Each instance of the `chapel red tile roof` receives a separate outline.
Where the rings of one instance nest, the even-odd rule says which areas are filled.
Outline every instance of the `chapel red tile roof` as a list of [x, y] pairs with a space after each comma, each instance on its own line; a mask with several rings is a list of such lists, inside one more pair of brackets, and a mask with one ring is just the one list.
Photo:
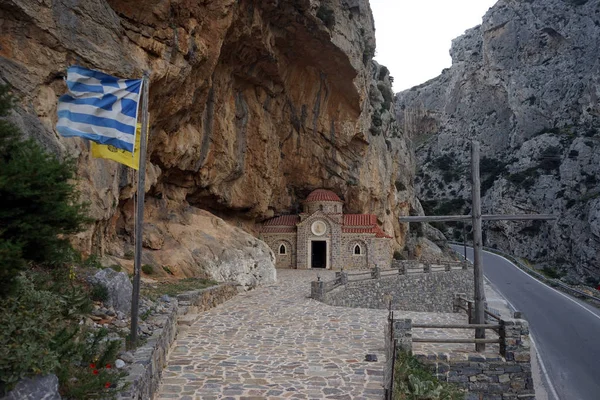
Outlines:
[[329, 190], [321, 189], [316, 189], [307, 196], [305, 202], [318, 202], [327, 201], [342, 202], [340, 198], [333, 192]]
[[277, 234], [286, 233], [296, 233], [296, 228], [294, 227], [285, 227], [267, 226], [263, 226], [261, 230], [262, 233], [273, 233]]
[[[344, 214], [342, 229], [342, 233], [369, 233], [374, 234], [378, 238], [392, 238], [388, 235], [379, 227], [377, 220], [377, 216], [372, 214]], [[299, 215], [284, 215], [276, 217], [264, 222], [261, 231], [263, 233], [296, 233], [296, 226], [300, 221]], [[307, 199], [308, 202], [313, 195], [313, 201], [342, 201], [332, 192], [327, 190], [319, 189], [312, 192]]]
[[283, 215], [271, 219], [265, 222], [263, 226], [280, 226], [295, 227], [300, 220], [300, 217], [297, 215]]
[[343, 225], [346, 226], [362, 226], [360, 227], [368, 226], [377, 225], [377, 219], [376, 215], [370, 214], [344, 214], [344, 218]]
[[342, 233], [375, 233], [377, 238], [391, 238], [391, 236], [387, 235], [379, 226], [377, 222], [377, 216], [372, 214], [345, 214], [342, 229]]

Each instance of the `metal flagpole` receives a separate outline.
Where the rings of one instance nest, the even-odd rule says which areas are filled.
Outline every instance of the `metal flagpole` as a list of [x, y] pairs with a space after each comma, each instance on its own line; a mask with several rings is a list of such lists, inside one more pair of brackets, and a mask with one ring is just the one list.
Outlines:
[[148, 72], [144, 72], [142, 87], [142, 112], [141, 119], [142, 125], [140, 143], [140, 150], [138, 173], [138, 180], [136, 202], [136, 213], [134, 233], [135, 239], [134, 274], [131, 313], [131, 321], [130, 344], [132, 348], [136, 348], [137, 340], [138, 314], [139, 308], [140, 277], [142, 249], [142, 234], [144, 214], [145, 182], [146, 156], [148, 125], [148, 110], [149, 76]]

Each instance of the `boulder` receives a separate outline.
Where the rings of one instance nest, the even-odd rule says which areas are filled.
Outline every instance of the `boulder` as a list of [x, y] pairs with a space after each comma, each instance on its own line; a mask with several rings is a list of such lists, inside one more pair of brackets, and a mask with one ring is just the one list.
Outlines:
[[26, 378], [17, 383], [16, 387], [5, 397], [1, 400], [60, 400], [61, 398], [58, 388], [58, 377], [52, 374], [51, 375], [41, 376], [30, 378]]
[[90, 283], [95, 284], [100, 284], [104, 286], [108, 289], [108, 300], [104, 303], [108, 307], [113, 307], [115, 311], [120, 311], [126, 314], [130, 312], [131, 308], [132, 290], [132, 285], [127, 274], [124, 272], [117, 272], [110, 268], [106, 268], [97, 273], [89, 279]]
[[[149, 200], [146, 207], [148, 217], [154, 220], [155, 229], [169, 233], [160, 249], [143, 249], [143, 264], [155, 265], [156, 276], [181, 278], [190, 277], [205, 277], [221, 282], [234, 282], [245, 288], [276, 282], [276, 275], [273, 253], [267, 244], [239, 228], [231, 225], [209, 212], [192, 207], [179, 208], [171, 202]], [[168, 267], [168, 273], [163, 267]]]

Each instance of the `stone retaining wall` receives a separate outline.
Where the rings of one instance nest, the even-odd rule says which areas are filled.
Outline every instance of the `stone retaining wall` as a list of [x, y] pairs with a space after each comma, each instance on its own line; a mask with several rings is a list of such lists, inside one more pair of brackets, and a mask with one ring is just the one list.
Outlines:
[[184, 293], [177, 296], [177, 300], [173, 300], [166, 312], [148, 317], [157, 325], [161, 327], [155, 331], [145, 344], [139, 347], [134, 354], [134, 361], [126, 381], [130, 384], [128, 388], [118, 396], [118, 400], [143, 400], [152, 399], [159, 385], [162, 369], [166, 365], [169, 350], [177, 335], [178, 329], [178, 320], [187, 315], [205, 311], [218, 305], [235, 296], [238, 292], [234, 283], [227, 283], [212, 287]]
[[455, 293], [465, 293], [469, 298], [473, 298], [473, 269], [466, 269], [393, 276], [348, 283], [323, 294], [320, 300], [329, 305], [360, 308], [367, 308], [384, 309], [388, 308], [389, 300], [392, 299], [392, 308], [407, 311], [434, 312], [453, 312], [453, 301]]
[[535, 395], [531, 373], [531, 366], [529, 362], [506, 361], [503, 357], [486, 354], [471, 354], [466, 356], [466, 360], [448, 360], [448, 354], [439, 353], [426, 355], [416, 355], [417, 359], [425, 365], [429, 366], [436, 375], [439, 380], [454, 383], [469, 391], [464, 400], [477, 400], [481, 399], [492, 400], [523, 399], [534, 399]]
[[[421, 363], [429, 367], [439, 380], [454, 383], [469, 391], [465, 400], [480, 400], [536, 399], [531, 372], [531, 364], [529, 330], [527, 321], [520, 319], [505, 319], [500, 321], [500, 354], [467, 353], [458, 358], [450, 358], [448, 353], [431, 353], [414, 355]], [[410, 319], [393, 320], [393, 330], [388, 326], [386, 332], [392, 331], [397, 344], [397, 350], [412, 353], [412, 324]], [[390, 345], [391, 341], [386, 333], [386, 350]], [[388, 357], [391, 352], [387, 351]]]

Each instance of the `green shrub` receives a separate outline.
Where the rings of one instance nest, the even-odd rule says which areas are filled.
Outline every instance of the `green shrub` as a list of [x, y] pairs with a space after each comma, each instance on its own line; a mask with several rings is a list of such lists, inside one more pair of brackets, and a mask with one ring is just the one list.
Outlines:
[[404, 260], [405, 258], [401, 252], [396, 250], [393, 254], [393, 259], [396, 260]]
[[[16, 382], [25, 377], [54, 373], [58, 376], [62, 397], [71, 399], [112, 398], [119, 389], [119, 381], [124, 374], [106, 366], [111, 366], [121, 346], [120, 342], [106, 341], [108, 332], [103, 330], [93, 332], [78, 322], [92, 310], [88, 294], [73, 279], [67, 280], [65, 270], [49, 272], [41, 270], [26, 274], [22, 273], [15, 278], [14, 291], [0, 303], [0, 355], [0, 395], [13, 387]], [[90, 364], [95, 364], [94, 369], [90, 368]], [[105, 387], [108, 381], [111, 387]]]
[[528, 168], [528, 169], [520, 172], [508, 175], [507, 178], [508, 180], [517, 186], [527, 189], [531, 188], [535, 183], [536, 180], [539, 175], [539, 173], [536, 168]]
[[102, 269], [103, 267], [99, 260], [99, 258], [96, 254], [92, 254], [83, 262], [83, 266], [87, 268], [91, 268]]
[[442, 176], [443, 181], [447, 184], [449, 184], [460, 179], [460, 174], [455, 170], [445, 170], [447, 171], [443, 171]]
[[15, 126], [4, 119], [8, 116], [13, 105], [13, 101], [7, 86], [0, 86], [0, 285], [0, 296], [5, 296], [10, 290], [14, 279], [19, 270], [23, 269], [27, 261], [42, 263], [51, 263], [63, 259], [70, 246], [65, 236], [81, 231], [84, 224], [89, 221], [85, 215], [86, 208], [79, 200], [79, 194], [71, 181], [75, 176], [75, 165], [73, 160], [60, 160], [45, 151], [34, 140], [24, 140]]
[[318, 8], [316, 16], [329, 28], [332, 28], [335, 24], [335, 18], [334, 11], [330, 8], [324, 5], [322, 5]]
[[522, 234], [533, 237], [538, 236], [541, 232], [543, 224], [543, 221], [540, 221], [536, 220], [531, 223], [531, 225], [525, 227], [520, 230], [519, 233]]
[[600, 285], [600, 279], [591, 276], [587, 276], [585, 279], [585, 284], [595, 289], [596, 289], [597, 286]]
[[112, 365], [121, 347], [121, 340], [108, 340], [108, 330], [103, 328], [96, 331], [84, 331], [79, 334], [79, 341], [75, 343], [65, 341], [65, 350], [70, 351], [75, 357], [69, 362], [61, 361], [61, 366], [56, 372], [61, 383], [60, 390], [63, 398], [72, 399], [114, 399], [122, 388], [119, 382], [128, 372], [118, 370]]
[[115, 264], [114, 264], [110, 266], [110, 268], [117, 272], [121, 272], [122, 270], [122, 269], [121, 265]]
[[544, 266], [541, 270], [542, 273], [549, 278], [554, 279], [559, 279], [567, 274], [565, 274], [565, 273], [556, 269], [552, 267], [546, 266]]
[[505, 173], [507, 169], [507, 164], [497, 159], [488, 157], [482, 157], [480, 164], [480, 172], [483, 176], [483, 174], [489, 174], [498, 176]]
[[432, 222], [428, 223], [434, 228], [440, 231], [440, 232], [446, 236], [448, 230], [448, 226], [443, 222], [439, 222], [435, 221], [437, 222]]
[[405, 191], [407, 189], [406, 186], [402, 181], [398, 180], [396, 181], [395, 182], [395, 187], [397, 191]]
[[391, 109], [391, 105], [393, 101], [394, 94], [391, 88], [388, 86], [383, 82], [379, 82], [378, 81], [377, 86], [379, 90], [382, 94], [384, 101], [382, 104], [382, 109], [389, 111]]
[[169, 266], [162, 266], [163, 270], [167, 273], [171, 275], [174, 275], [173, 271], [171, 270]]
[[135, 256], [134, 251], [130, 250], [129, 250], [124, 253], [124, 258], [128, 260], [133, 260]]
[[451, 155], [445, 154], [435, 159], [431, 162], [433, 167], [443, 171], [451, 170], [451, 169], [455, 168], [456, 164], [456, 161]]
[[416, 237], [424, 237], [424, 232], [423, 223], [419, 222], [409, 222], [409, 228], [410, 232], [414, 232], [416, 233]]
[[443, 201], [432, 200], [428, 201], [421, 201], [422, 206], [426, 215], [458, 215], [464, 213], [465, 210], [468, 204], [467, 200], [460, 198]]
[[394, 367], [394, 391], [392, 395], [392, 399], [431, 400], [463, 400], [465, 397], [465, 392], [454, 385], [450, 383], [438, 381], [432, 373], [415, 358], [404, 352], [398, 352]]
[[91, 287], [90, 298], [94, 301], [98, 301], [103, 302], [107, 301], [109, 297], [109, 293], [107, 287], [102, 284], [98, 283], [97, 284], [93, 284]]
[[154, 273], [154, 269], [153, 266], [148, 264], [143, 264], [141, 268], [143, 273], [150, 275]]
[[376, 110], [373, 112], [372, 119], [372, 125], [376, 127], [381, 127], [382, 125], [381, 113], [380, 110]]
[[547, 172], [555, 170], [559, 168], [561, 163], [560, 148], [555, 146], [550, 146], [540, 153], [539, 160], [539, 168]]
[[507, 164], [497, 159], [488, 157], [482, 157], [480, 164], [480, 174], [486, 178], [482, 180], [481, 187], [481, 194], [484, 195], [493, 185], [496, 180], [507, 172]]
[[376, 48], [374, 44], [368, 43], [367, 43], [363, 52], [363, 64], [365, 65], [374, 57]]

